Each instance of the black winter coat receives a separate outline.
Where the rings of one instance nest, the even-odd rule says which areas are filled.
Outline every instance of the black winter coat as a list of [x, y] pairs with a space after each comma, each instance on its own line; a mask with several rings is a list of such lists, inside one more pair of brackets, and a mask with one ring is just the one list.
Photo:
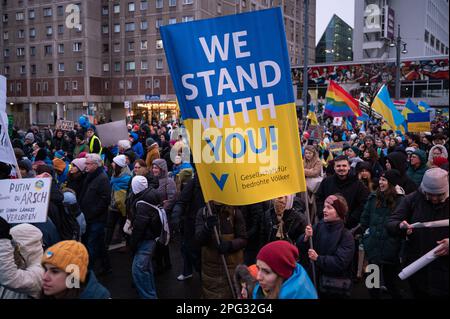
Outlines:
[[[388, 231], [393, 235], [406, 237], [406, 230], [399, 229], [399, 224], [405, 220], [410, 224], [418, 222], [426, 222], [440, 220], [449, 218], [449, 199], [447, 198], [445, 202], [438, 205], [432, 205], [419, 190], [406, 196], [388, 220], [387, 227]], [[449, 256], [439, 257], [414, 275], [410, 277], [411, 282], [433, 296], [441, 296], [448, 295], [449, 283]], [[407, 236], [405, 251], [405, 266], [410, 264], [437, 246], [436, 242], [449, 237], [449, 227], [440, 227], [438, 228], [424, 228], [414, 229], [411, 235]]]
[[87, 223], [102, 222], [106, 222], [106, 219], [111, 198], [111, 186], [108, 177], [104, 171], [103, 167], [99, 167], [95, 172], [88, 174], [84, 182], [80, 197], [80, 206], [81, 210], [84, 214]]
[[159, 204], [159, 197], [157, 191], [154, 189], [149, 188], [134, 196], [133, 197], [131, 220], [132, 232], [130, 240], [130, 248], [132, 251], [136, 251], [139, 243], [145, 240], [153, 240], [160, 236], [162, 228], [162, 224], [157, 210], [144, 203], [139, 203], [137, 202], [142, 201], [155, 206]]
[[264, 203], [256, 203], [251, 205], [241, 206], [240, 208], [245, 220], [247, 236], [248, 240], [247, 244], [246, 249], [251, 250], [259, 250], [264, 242], [261, 241], [260, 235], [262, 223], [262, 219], [264, 214]]
[[[283, 232], [286, 240], [290, 241], [293, 243], [295, 243], [299, 236], [304, 233], [304, 231], [307, 225], [306, 218], [303, 213], [295, 208], [284, 211], [283, 216]], [[270, 209], [265, 211], [262, 218], [261, 231], [261, 247], [267, 243], [277, 240], [276, 236], [278, 229], [278, 223], [275, 210], [272, 206]]]
[[354, 228], [359, 222], [365, 204], [369, 194], [369, 190], [367, 188], [356, 176], [350, 175], [344, 180], [339, 179], [336, 174], [326, 178], [322, 181], [316, 194], [317, 213], [320, 220], [323, 218], [324, 201], [329, 196], [340, 192], [346, 200], [349, 208], [345, 225], [349, 229]]
[[[351, 278], [351, 271], [353, 258], [355, 249], [355, 245], [353, 237], [349, 230], [345, 229], [343, 221], [331, 222], [326, 223], [323, 220], [313, 226], [313, 245], [314, 249], [318, 255], [318, 259], [315, 263], [317, 267], [317, 276], [324, 275], [342, 278]], [[298, 238], [297, 245], [301, 254], [300, 260], [302, 260], [306, 267], [310, 268], [310, 263], [304, 263], [309, 260], [308, 255], [309, 241], [304, 242], [304, 234]]]

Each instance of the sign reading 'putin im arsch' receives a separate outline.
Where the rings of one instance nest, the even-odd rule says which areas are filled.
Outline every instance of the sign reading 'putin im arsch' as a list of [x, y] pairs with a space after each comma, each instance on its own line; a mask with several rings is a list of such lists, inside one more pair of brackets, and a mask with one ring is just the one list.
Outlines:
[[166, 55], [183, 119], [189, 135], [190, 148], [196, 165], [205, 200], [213, 200], [232, 205], [245, 205], [306, 190], [301, 154], [296, 112], [282, 13], [280, 8], [164, 26], [160, 28]]

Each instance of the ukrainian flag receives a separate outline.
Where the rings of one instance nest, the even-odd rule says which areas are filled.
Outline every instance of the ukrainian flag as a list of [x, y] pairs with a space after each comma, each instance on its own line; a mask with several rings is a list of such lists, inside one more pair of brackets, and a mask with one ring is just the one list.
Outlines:
[[403, 115], [398, 111], [391, 100], [387, 87], [384, 84], [379, 91], [372, 104], [372, 108], [381, 115], [382, 115], [384, 119], [391, 128], [396, 131], [400, 131], [405, 134], [405, 119]]
[[307, 119], [309, 119], [311, 125], [319, 125], [319, 124], [315, 111], [315, 107], [313, 103], [311, 103], [309, 107], [309, 110], [307, 115]]
[[408, 131], [411, 132], [427, 132], [431, 131], [430, 122], [430, 113], [428, 112], [422, 112], [420, 113], [410, 113], [406, 116], [408, 116]]
[[405, 118], [407, 118], [407, 114], [410, 113], [418, 113], [423, 112], [410, 100], [412, 99], [408, 99], [406, 104], [405, 105], [405, 106], [401, 113]]
[[421, 112], [425, 112], [430, 111], [431, 107], [425, 102], [424, 101], [420, 101], [418, 104], [418, 107]]

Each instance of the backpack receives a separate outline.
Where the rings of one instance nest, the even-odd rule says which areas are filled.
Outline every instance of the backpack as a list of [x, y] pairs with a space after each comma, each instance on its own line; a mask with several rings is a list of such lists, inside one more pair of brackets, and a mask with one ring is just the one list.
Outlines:
[[62, 241], [63, 240], [74, 240], [79, 241], [81, 236], [80, 231], [80, 225], [75, 215], [70, 212], [65, 206], [60, 208], [60, 215], [59, 213], [60, 223], [58, 230]]
[[144, 201], [137, 201], [136, 206], [141, 203], [144, 204], [151, 206], [153, 209], [157, 210], [159, 215], [162, 226], [161, 228], [161, 232], [160, 236], [155, 239], [156, 242], [158, 242], [166, 247], [169, 243], [170, 239], [170, 233], [168, 220], [166, 212], [161, 206], [156, 206], [148, 203]]

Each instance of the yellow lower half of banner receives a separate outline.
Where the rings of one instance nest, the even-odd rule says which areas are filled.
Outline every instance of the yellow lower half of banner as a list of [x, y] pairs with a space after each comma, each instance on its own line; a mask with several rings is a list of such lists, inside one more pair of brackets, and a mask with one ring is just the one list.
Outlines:
[[296, 108], [294, 102], [269, 109], [251, 111], [225, 115], [215, 121], [210, 120], [209, 127], [205, 128], [201, 120], [185, 119], [185, 125], [189, 135], [190, 147], [199, 177], [204, 197], [206, 201], [212, 200], [230, 205], [246, 205], [264, 201], [278, 197], [305, 191], [306, 187], [297, 121]]
[[430, 132], [431, 130], [430, 122], [416, 122], [414, 123], [408, 122], [408, 131], [411, 132]]

